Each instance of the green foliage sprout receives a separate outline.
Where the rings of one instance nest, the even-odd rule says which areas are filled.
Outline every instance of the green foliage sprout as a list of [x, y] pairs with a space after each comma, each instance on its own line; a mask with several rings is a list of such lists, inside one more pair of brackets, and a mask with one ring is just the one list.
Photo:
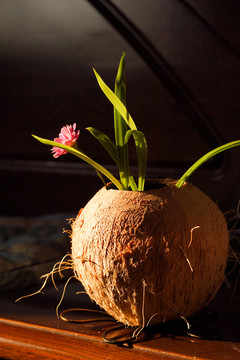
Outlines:
[[[108, 170], [86, 155], [85, 153], [78, 149], [77, 145], [72, 146], [68, 146], [58, 142], [41, 138], [35, 135], [32, 136], [42, 143], [62, 149], [78, 157], [95, 168], [102, 179], [101, 173], [115, 185], [117, 189], [121, 190], [144, 191], [146, 172], [147, 157], [148, 151], [147, 142], [144, 133], [138, 130], [134, 121], [128, 112], [126, 106], [126, 83], [125, 60], [125, 54], [123, 53], [119, 64], [115, 82], [114, 92], [107, 86], [95, 69], [93, 69], [95, 75], [98, 83], [102, 91], [113, 106], [114, 118], [114, 125], [115, 143], [105, 134], [99, 130], [92, 127], [86, 128], [100, 143], [106, 150], [118, 167], [120, 181], [108, 171]], [[204, 155], [191, 166], [176, 183], [176, 187], [180, 188], [199, 167], [211, 158], [221, 152], [236, 146], [240, 146], [240, 140], [236, 140], [220, 146]], [[138, 183], [136, 184], [135, 180], [131, 173], [129, 165], [128, 147], [128, 143], [131, 137], [133, 137], [136, 149], [138, 168]]]

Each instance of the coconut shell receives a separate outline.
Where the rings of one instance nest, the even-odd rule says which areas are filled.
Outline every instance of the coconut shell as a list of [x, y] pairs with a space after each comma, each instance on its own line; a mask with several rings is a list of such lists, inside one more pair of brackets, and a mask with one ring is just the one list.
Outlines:
[[102, 188], [87, 204], [77, 217], [72, 227], [72, 253], [76, 277], [81, 281], [90, 297], [109, 314], [119, 321], [127, 325], [137, 326], [167, 321], [182, 316], [186, 317], [196, 312], [211, 301], [223, 282], [228, 252], [229, 239], [225, 218], [214, 202], [196, 187], [188, 183], [177, 189], [173, 180], [168, 179], [158, 183], [159, 188], [142, 192], [134, 191], [124, 191]]

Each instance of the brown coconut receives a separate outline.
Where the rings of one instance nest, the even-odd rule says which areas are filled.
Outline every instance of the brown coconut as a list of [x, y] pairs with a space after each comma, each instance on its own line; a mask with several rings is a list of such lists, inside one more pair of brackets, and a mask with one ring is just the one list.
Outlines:
[[196, 187], [188, 183], [179, 188], [175, 187], [176, 181], [168, 179], [159, 182], [159, 188], [142, 192], [134, 191], [124, 191], [102, 188], [88, 203], [75, 220], [72, 231], [72, 253], [76, 277], [81, 281], [90, 297], [109, 314], [119, 321], [127, 325], [138, 326], [171, 320], [180, 316], [187, 317], [209, 303], [213, 298], [223, 282], [228, 250], [229, 238], [225, 219], [215, 203]]

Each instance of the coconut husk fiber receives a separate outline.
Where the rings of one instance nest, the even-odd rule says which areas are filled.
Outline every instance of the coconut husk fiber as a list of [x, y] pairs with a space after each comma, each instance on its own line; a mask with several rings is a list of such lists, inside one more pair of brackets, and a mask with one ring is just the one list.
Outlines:
[[221, 212], [213, 201], [196, 187], [188, 183], [179, 188], [175, 186], [176, 182], [169, 179], [158, 181], [156, 188], [142, 192], [134, 191], [124, 191], [102, 188], [87, 204], [77, 217], [72, 227], [72, 253], [76, 277], [81, 281], [90, 297], [107, 312], [120, 322], [132, 326], [141, 326], [171, 320], [180, 316], [186, 317], [196, 312], [211, 301], [223, 282], [228, 250], [229, 241], [226, 221]]

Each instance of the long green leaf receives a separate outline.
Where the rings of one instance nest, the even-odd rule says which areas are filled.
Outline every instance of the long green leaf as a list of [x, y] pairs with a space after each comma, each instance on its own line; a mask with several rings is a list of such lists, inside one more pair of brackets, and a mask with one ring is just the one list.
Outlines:
[[119, 181], [106, 169], [99, 164], [83, 153], [77, 149], [57, 142], [42, 138], [39, 137], [35, 135], [32, 135], [33, 137], [42, 143], [48, 145], [57, 147], [63, 149], [72, 154], [76, 156], [89, 164], [106, 176], [110, 181], [114, 183], [116, 187], [120, 190], [122, 190], [122, 187]]
[[178, 181], [176, 184], [176, 185], [179, 189], [195, 171], [203, 164], [214, 156], [221, 152], [237, 146], [240, 146], [240, 140], [235, 140], [237, 141], [230, 142], [223, 145], [212, 150], [203, 156], [192, 165], [183, 175]]
[[[129, 186], [129, 173], [128, 152], [128, 146], [124, 142], [125, 135], [127, 130], [128, 126], [126, 122], [118, 111], [114, 105], [114, 125], [115, 139], [117, 154], [119, 170], [120, 179], [123, 189], [124, 190], [128, 190]], [[115, 87], [114, 92], [115, 94], [123, 104], [126, 107], [126, 84], [125, 61], [125, 54], [123, 54], [120, 61], [115, 81]]]
[[116, 146], [108, 136], [99, 130], [92, 127], [87, 127], [86, 129], [96, 138], [109, 154], [118, 166], [118, 159]]
[[142, 131], [134, 130], [128, 130], [125, 137], [125, 142], [127, 143], [128, 142], [130, 137], [133, 136], [134, 138], [136, 148], [138, 163], [138, 191], [143, 191], [144, 189], [145, 179], [146, 173], [147, 155], [148, 151], [147, 142], [145, 136]]
[[94, 72], [99, 85], [105, 95], [121, 115], [131, 130], [137, 130], [137, 128], [131, 116], [124, 105], [114, 93], [105, 83], [101, 78], [99, 74], [97, 73], [95, 69], [93, 69]]

